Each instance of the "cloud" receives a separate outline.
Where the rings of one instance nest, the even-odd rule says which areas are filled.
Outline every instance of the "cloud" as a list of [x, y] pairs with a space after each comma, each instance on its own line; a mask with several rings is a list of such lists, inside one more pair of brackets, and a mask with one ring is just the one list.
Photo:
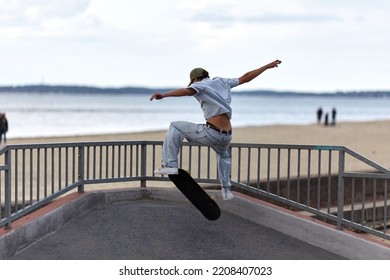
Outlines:
[[97, 25], [98, 21], [92, 17], [88, 16], [87, 11], [92, 0], [58, 0], [54, 1], [46, 0], [0, 0], [0, 37], [5, 37], [10, 39], [38, 37], [60, 37], [66, 35], [84, 33], [92, 27]]
[[85, 11], [90, 4], [91, 0], [58, 0], [54, 1], [46, 0], [0, 0], [0, 20], [7, 23], [16, 24], [34, 23], [43, 21], [49, 18], [70, 18]]
[[256, 24], [279, 24], [302, 23], [318, 23], [339, 21], [343, 20], [341, 18], [333, 15], [323, 14], [271, 14], [271, 13], [252, 16], [238, 15], [234, 16], [234, 15], [225, 14], [209, 12], [200, 12], [193, 16], [192, 20], [196, 22], [208, 23], [215, 26], [230, 26], [235, 23]]
[[277, 23], [275, 24], [282, 23], [318, 23], [334, 21], [339, 21], [342, 19], [333, 15], [321, 14], [293, 14], [289, 15], [281, 14], [266, 14], [256, 17], [250, 17], [243, 19], [244, 22], [251, 23]]
[[[187, 0], [143, 1], [115, 0], [0, 0], [0, 59], [6, 67], [0, 69], [1, 83], [23, 83], [45, 77], [46, 81], [72, 83], [82, 83], [108, 85], [131, 84], [157, 86], [181, 84], [189, 67], [201, 65], [221, 75], [246, 72], [248, 66], [273, 58], [281, 58], [285, 62], [280, 70], [290, 74], [284, 76], [283, 87], [319, 86], [330, 87], [341, 76], [347, 85], [346, 72], [354, 85], [363, 80], [353, 70], [364, 66], [376, 80], [389, 81], [384, 75], [388, 73], [389, 41], [387, 36], [390, 24], [389, 12], [390, 1], [374, 0], [370, 2], [348, 0], [344, 1], [276, 0], [247, 0], [243, 3], [231, 0], [200, 0], [195, 2]], [[329, 76], [325, 79], [318, 73], [325, 73]]]

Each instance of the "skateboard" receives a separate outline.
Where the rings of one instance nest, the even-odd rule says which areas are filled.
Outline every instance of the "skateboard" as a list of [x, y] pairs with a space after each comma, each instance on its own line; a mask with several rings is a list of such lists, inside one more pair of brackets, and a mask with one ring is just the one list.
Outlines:
[[184, 170], [179, 168], [177, 175], [168, 175], [170, 179], [189, 201], [209, 220], [213, 221], [219, 218], [221, 213], [220, 209], [218, 205], [199, 185], [190, 175], [189, 173]]

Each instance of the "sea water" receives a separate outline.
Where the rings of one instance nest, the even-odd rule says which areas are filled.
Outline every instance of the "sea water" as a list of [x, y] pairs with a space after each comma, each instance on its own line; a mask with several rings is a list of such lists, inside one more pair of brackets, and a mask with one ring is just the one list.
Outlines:
[[[8, 138], [50, 136], [63, 136], [150, 131], [167, 129], [170, 122], [177, 120], [186, 120], [199, 123], [204, 123], [203, 114], [197, 101], [192, 97], [175, 97], [151, 101], [148, 94], [94, 94], [80, 93], [76, 94], [58, 93], [0, 93], [0, 112], [5, 113], [9, 124]], [[232, 100], [233, 115], [232, 122], [234, 127], [258, 125], [289, 124], [307, 124], [316, 123], [316, 112], [319, 107], [323, 108], [324, 114], [329, 113], [329, 118], [331, 122], [331, 111], [333, 107], [337, 110], [336, 122], [353, 121], [390, 120], [390, 98], [343, 96], [317, 96], [309, 95], [267, 96], [233, 93]]]

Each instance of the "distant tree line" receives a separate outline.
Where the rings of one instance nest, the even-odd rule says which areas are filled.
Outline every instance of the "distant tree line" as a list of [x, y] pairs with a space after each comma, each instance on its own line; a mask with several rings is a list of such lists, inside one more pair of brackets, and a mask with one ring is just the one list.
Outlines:
[[124, 94], [131, 93], [143, 93], [147, 94], [151, 93], [155, 91], [155, 89], [146, 88], [138, 87], [122, 87], [118, 88], [110, 87], [103, 87], [81, 86], [75, 86], [69, 85], [71, 86], [55, 85], [27, 85], [23, 86], [0, 86], [0, 92], [6, 92], [27, 93], [31, 92], [32, 93], [120, 93]]
[[[172, 90], [172, 88], [157, 88], [135, 87], [96, 87], [88, 86], [66, 85], [26, 85], [22, 86], [0, 86], [0, 92], [14, 93], [72, 93], [109, 94], [150, 94], [157, 91], [162, 92]], [[327, 92], [317, 93], [305, 92], [283, 91], [257, 90], [251, 90], [249, 91], [235, 91], [241, 94], [271, 96], [316, 96], [321, 97], [325, 96], [334, 97], [334, 96], [341, 97], [386, 97], [390, 98], [390, 91], [365, 91]]]

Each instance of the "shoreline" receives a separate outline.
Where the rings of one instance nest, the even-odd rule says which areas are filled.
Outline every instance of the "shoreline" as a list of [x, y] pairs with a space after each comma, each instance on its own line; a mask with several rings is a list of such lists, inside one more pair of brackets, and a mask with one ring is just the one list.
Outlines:
[[[292, 125], [285, 125], [281, 124], [275, 125], [250, 126], [233, 128], [233, 137], [232, 142], [237, 143], [289, 144], [308, 145], [326, 145], [345, 146], [366, 157], [386, 167], [390, 167], [390, 120], [384, 120], [382, 121], [344, 122], [339, 123], [335, 126], [326, 126], [316, 124]], [[148, 140], [163, 141], [167, 130], [121, 133], [89, 135], [59, 136], [47, 137], [12, 138], [8, 139], [7, 144], [25, 144], [48, 143], [75, 142], [87, 142]]]

